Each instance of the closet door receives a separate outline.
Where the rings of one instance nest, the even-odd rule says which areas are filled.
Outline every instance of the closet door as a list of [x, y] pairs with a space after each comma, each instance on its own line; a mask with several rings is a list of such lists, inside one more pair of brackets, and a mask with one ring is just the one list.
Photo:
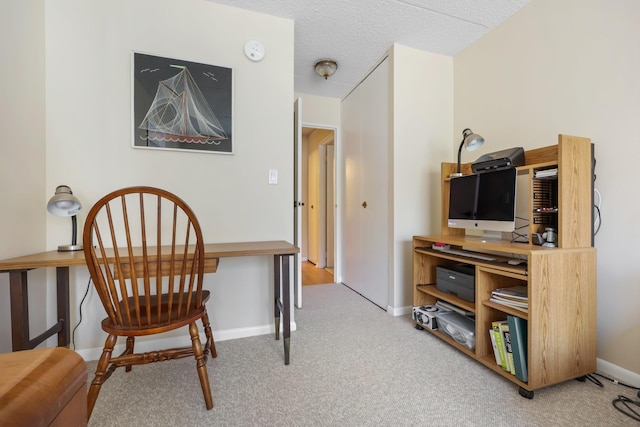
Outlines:
[[345, 171], [345, 206], [344, 247], [345, 258], [344, 278], [345, 284], [386, 310], [388, 306], [390, 249], [389, 171], [390, 157], [389, 125], [390, 121], [389, 104], [389, 78], [388, 59], [385, 59], [341, 104]]

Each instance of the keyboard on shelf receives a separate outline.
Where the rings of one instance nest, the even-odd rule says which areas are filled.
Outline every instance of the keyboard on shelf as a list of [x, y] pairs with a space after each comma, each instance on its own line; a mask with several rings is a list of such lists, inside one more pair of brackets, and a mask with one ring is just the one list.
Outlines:
[[496, 258], [491, 256], [487, 254], [481, 254], [476, 252], [454, 249], [438, 249], [439, 251], [450, 254], [454, 255], [458, 255], [471, 258], [487, 261], [496, 261]]

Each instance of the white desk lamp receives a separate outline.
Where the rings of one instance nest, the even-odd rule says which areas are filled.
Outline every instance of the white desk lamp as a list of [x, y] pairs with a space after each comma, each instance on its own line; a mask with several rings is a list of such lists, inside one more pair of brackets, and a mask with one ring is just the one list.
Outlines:
[[473, 151], [479, 148], [484, 142], [484, 138], [481, 136], [472, 132], [469, 128], [465, 128], [463, 132], [463, 138], [458, 150], [457, 163], [457, 172], [450, 175], [450, 177], [459, 177], [464, 175], [461, 172], [461, 152], [464, 145], [467, 151]]
[[72, 245], [62, 245], [58, 246], [58, 251], [76, 251], [84, 249], [82, 245], [77, 245], [77, 224], [76, 215], [82, 208], [80, 201], [74, 196], [70, 188], [65, 185], [61, 185], [56, 188], [55, 194], [49, 201], [47, 205], [47, 210], [52, 214], [58, 216], [70, 216], [72, 221]]

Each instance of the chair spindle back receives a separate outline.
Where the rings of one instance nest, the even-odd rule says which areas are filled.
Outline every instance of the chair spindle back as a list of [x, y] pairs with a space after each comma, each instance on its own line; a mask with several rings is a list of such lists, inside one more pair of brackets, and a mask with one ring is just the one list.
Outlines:
[[105, 196], [94, 205], [87, 217], [84, 229], [84, 247], [88, 266], [100, 299], [111, 322], [123, 329], [147, 330], [150, 334], [167, 324], [187, 318], [202, 307], [202, 287], [204, 263], [204, 247], [200, 225], [194, 213], [184, 201], [171, 193], [152, 187], [130, 187], [115, 191]]

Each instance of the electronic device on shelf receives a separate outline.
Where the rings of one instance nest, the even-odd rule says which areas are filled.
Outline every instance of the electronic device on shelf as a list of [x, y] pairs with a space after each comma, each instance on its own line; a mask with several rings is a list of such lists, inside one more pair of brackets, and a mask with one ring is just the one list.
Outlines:
[[475, 266], [464, 263], [457, 263], [450, 265], [441, 265], [436, 267], [436, 288], [441, 291], [458, 297], [469, 302], [475, 302]]
[[501, 240], [501, 232], [511, 232], [515, 230], [516, 206], [517, 172], [515, 168], [511, 168], [458, 177], [451, 179], [449, 185], [449, 203], [448, 226], [452, 228], [461, 228], [469, 230], [480, 230], [484, 233], [480, 240]]
[[413, 319], [420, 323], [423, 328], [435, 330], [437, 329], [436, 313], [446, 311], [450, 311], [448, 308], [436, 306], [437, 305], [426, 305], [424, 306], [413, 307], [412, 311], [412, 315]]
[[450, 179], [448, 226], [456, 228], [473, 228], [476, 215], [476, 207], [479, 175], [473, 174]]
[[474, 162], [471, 166], [473, 172], [478, 173], [495, 170], [507, 169], [508, 168], [513, 168], [524, 165], [525, 159], [524, 150], [521, 146], [483, 155]]

